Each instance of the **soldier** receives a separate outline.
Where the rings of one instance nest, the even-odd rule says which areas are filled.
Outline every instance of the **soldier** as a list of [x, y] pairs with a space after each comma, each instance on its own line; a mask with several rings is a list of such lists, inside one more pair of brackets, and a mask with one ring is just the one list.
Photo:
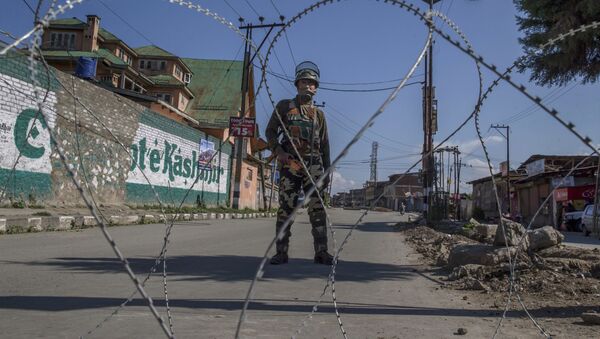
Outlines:
[[[276, 231], [277, 235], [297, 204], [300, 190], [308, 191], [311, 186], [310, 176], [316, 182], [330, 166], [330, 158], [328, 134], [326, 122], [323, 111], [313, 105], [313, 99], [319, 85], [319, 79], [320, 73], [318, 67], [310, 61], [301, 62], [296, 68], [295, 77], [295, 85], [298, 93], [294, 99], [287, 99], [279, 102], [268, 123], [265, 134], [271, 151], [276, 155], [280, 166], [279, 202], [280, 206], [277, 213]], [[327, 251], [327, 224], [325, 210], [315, 191], [308, 199], [308, 212], [312, 228], [315, 255], [314, 262], [321, 264], [331, 265], [334, 259]], [[278, 239], [276, 244], [277, 254], [271, 258], [270, 263], [275, 265], [288, 263], [288, 256], [289, 240], [291, 232], [292, 219], [285, 234], [282, 239]], [[325, 178], [323, 184], [318, 189], [322, 198], [330, 178]], [[277, 112], [278, 112], [292, 140], [289, 140], [283, 131]], [[303, 160], [311, 174], [306, 174], [299, 160]], [[293, 148], [292, 143], [297, 149], [303, 159], [299, 159]]]

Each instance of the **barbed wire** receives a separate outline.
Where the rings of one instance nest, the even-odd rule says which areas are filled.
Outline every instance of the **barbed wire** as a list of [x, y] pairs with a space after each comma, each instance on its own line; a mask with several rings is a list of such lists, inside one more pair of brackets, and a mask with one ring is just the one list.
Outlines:
[[[574, 124], [565, 120], [559, 116], [556, 110], [548, 108], [539, 97], [531, 95], [525, 86], [514, 83], [511, 79], [509, 75], [515, 65], [509, 67], [504, 73], [500, 73], [494, 65], [488, 63], [480, 56], [475, 53], [473, 49], [467, 44], [466, 48], [459, 42], [453, 39], [446, 33], [442, 31], [431, 22], [431, 16], [443, 16], [443, 14], [434, 11], [425, 13], [403, 1], [386, 0], [385, 3], [391, 3], [404, 7], [425, 22], [430, 28], [426, 46], [431, 42], [431, 36], [434, 32], [446, 40], [473, 59], [477, 65], [482, 64], [498, 76], [498, 80], [495, 80], [485, 93], [481, 96], [481, 78], [480, 81], [480, 91], [479, 98], [474, 111], [460, 127], [452, 133], [451, 136], [464, 127], [469, 120], [474, 117], [476, 130], [485, 155], [490, 173], [492, 176], [494, 192], [498, 209], [501, 215], [500, 201], [493, 175], [492, 167], [488, 152], [479, 127], [479, 114], [481, 105], [491, 92], [493, 87], [497, 85], [500, 80], [506, 81], [514, 87], [522, 94], [537, 105], [543, 110], [549, 114], [587, 146], [593, 150], [592, 154], [598, 154], [598, 150], [593, 147], [591, 139], [580, 134], [575, 128]], [[167, 336], [172, 337], [173, 336], [171, 319], [169, 314], [169, 323], [170, 331], [164, 326], [164, 322], [153, 307], [152, 300], [143, 290], [143, 286], [128, 266], [127, 260], [120, 253], [118, 248], [106, 230], [106, 226], [102, 221], [95, 206], [88, 199], [85, 192], [76, 179], [75, 180], [76, 173], [72, 167], [72, 164], [68, 164], [64, 151], [57, 142], [55, 135], [50, 130], [50, 137], [53, 145], [67, 171], [73, 177], [73, 182], [85, 203], [99, 223], [104, 235], [115, 253], [121, 261], [130, 277], [136, 285], [136, 289], [145, 297], [149, 304], [151, 312], [153, 313], [161, 325]], [[37, 73], [35, 66], [35, 58], [37, 57], [43, 60], [43, 56], [41, 52], [37, 50], [36, 43], [41, 42], [41, 33], [48, 24], [47, 15], [42, 20], [42, 22], [35, 25], [33, 29], [0, 51], [0, 55], [4, 55], [9, 50], [17, 46], [29, 37], [32, 37], [33, 44], [30, 48], [30, 67], [34, 88], [35, 99], [42, 117], [43, 121], [47, 121], [44, 110], [44, 105], [45, 99], [40, 101], [39, 88], [39, 82], [36, 77]], [[407, 84], [405, 79], [397, 86], [395, 90], [358, 132], [353, 139], [344, 149], [341, 153], [334, 161], [331, 167], [325, 172], [328, 174], [338, 160], [345, 156], [346, 152], [357, 140], [361, 138], [365, 130], [372, 126], [375, 119], [395, 97], [400, 89]], [[517, 255], [512, 260], [509, 249], [510, 281], [511, 279], [508, 302], [514, 290], [522, 307], [532, 321], [544, 335], [549, 336], [528, 312], [519, 295], [515, 288], [515, 266], [518, 259]], [[580, 32], [584, 32], [588, 29], [597, 29], [600, 25], [597, 21], [593, 23], [579, 27], [548, 41], [546, 44], [540, 46], [540, 50], [572, 36]], [[262, 275], [266, 256], [272, 247], [276, 237], [269, 247], [258, 270], [254, 280], [250, 287], [240, 319], [236, 333], [237, 338], [244, 319], [244, 313], [249, 302], [254, 282]], [[200, 10], [199, 6], [184, 1], [170, 0], [170, 2], [189, 7], [214, 18], [235, 31], [241, 34], [237, 28], [222, 18], [207, 10], [205, 12]], [[339, 249], [335, 253], [332, 269], [333, 275], [328, 276], [328, 285], [331, 280], [333, 300], [335, 305], [335, 269], [339, 255], [342, 251], [343, 247], [352, 231], [352, 229], [341, 244]], [[263, 83], [273, 105], [276, 107], [269, 89], [265, 74], [267, 67], [270, 50], [278, 39], [274, 38], [264, 61], [261, 60], [263, 74], [260, 83], [257, 94]], [[165, 236], [164, 249], [159, 256], [163, 262], [163, 277], [165, 298], [168, 300], [166, 284], [166, 254], [169, 232]], [[81, 3], [83, 0], [67, 0], [64, 5], [59, 6], [56, 11], [52, 10], [47, 14], [63, 13], [65, 9], [71, 8], [75, 4]], [[300, 19], [303, 15], [295, 17], [284, 27], [278, 32], [277, 37], [283, 32], [285, 35], [287, 27]], [[332, 0], [318, 2], [309, 8], [311, 12], [323, 5], [335, 2]], [[344, 329], [336, 306], [336, 314], [342, 334], [346, 337], [346, 333]], [[318, 190], [317, 184], [322, 183], [323, 179], [326, 175], [322, 176], [315, 184], [309, 173], [309, 178], [313, 181], [313, 185], [312, 190]], [[423, 52], [413, 66], [409, 74], [411, 74], [419, 63], [425, 53]], [[505, 240], [507, 244], [505, 226], [503, 220], [500, 221]], [[541, 208], [540, 207], [526, 229], [529, 230], [534, 220], [537, 216]], [[505, 312], [493, 337], [495, 337], [507, 310], [505, 308]], [[281, 116], [276, 108], [274, 113], [282, 123]], [[368, 210], [358, 219], [357, 224], [361, 222], [363, 217], [367, 214]], [[406, 173], [416, 166], [420, 161], [419, 159]], [[186, 194], [190, 192], [193, 186], [198, 181], [198, 177]], [[571, 169], [570, 173], [580, 166], [581, 163]], [[179, 211], [186, 198], [184, 198], [179, 206]], [[308, 172], [306, 165], [302, 162], [304, 170]], [[299, 206], [296, 206], [292, 214], [296, 213]], [[327, 225], [332, 230], [328, 217]], [[89, 195], [93, 198], [91, 191], [88, 186]], [[449, 136], [445, 141], [439, 144], [436, 148], [450, 138]], [[299, 154], [297, 150], [294, 146], [295, 153]], [[170, 313], [168, 307], [166, 312]], [[309, 189], [308, 197], [311, 194]], [[324, 291], [324, 294], [327, 288], [327, 284]], [[520, 249], [518, 245], [517, 253]], [[316, 307], [312, 309], [316, 312]], [[551, 196], [549, 195], [544, 202]], [[282, 230], [285, 231], [285, 225]], [[289, 217], [287, 221], [289, 225]], [[75, 118], [76, 127], [77, 122]]]

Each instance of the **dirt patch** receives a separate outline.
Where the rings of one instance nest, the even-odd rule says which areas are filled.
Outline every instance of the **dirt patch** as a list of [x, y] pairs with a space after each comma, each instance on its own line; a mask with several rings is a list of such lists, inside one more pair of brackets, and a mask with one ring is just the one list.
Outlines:
[[[600, 310], [600, 251], [596, 249], [584, 249], [558, 245], [540, 251], [525, 253], [519, 251], [514, 277], [514, 285], [520, 296], [535, 317], [551, 318], [556, 325], [561, 324], [561, 329], [575, 328], [584, 338], [598, 330], [600, 326], [584, 326], [580, 316], [585, 312]], [[485, 244], [459, 234], [451, 234], [440, 232], [429, 227], [399, 224], [399, 229], [405, 236], [406, 240], [423, 258], [426, 263], [440, 267], [439, 273], [446, 289], [481, 291], [482, 295], [474, 297], [500, 311], [504, 310], [510, 279], [510, 266], [507, 261], [496, 262], [492, 265], [469, 264], [452, 267], [448, 264], [448, 257], [451, 252], [455, 253], [470, 245], [476, 250]], [[510, 311], [521, 311], [514, 299]]]

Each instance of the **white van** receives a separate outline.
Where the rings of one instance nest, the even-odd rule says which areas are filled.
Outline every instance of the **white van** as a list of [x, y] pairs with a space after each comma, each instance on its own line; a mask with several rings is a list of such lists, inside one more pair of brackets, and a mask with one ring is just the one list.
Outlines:
[[[583, 233], [587, 236], [593, 231], [594, 222], [593, 221], [593, 217], [594, 211], [593, 209], [594, 205], [589, 204], [591, 205], [586, 206], [583, 212], [581, 219], [581, 229]], [[597, 215], [598, 222], [598, 227], [600, 227], [600, 208], [598, 208]]]

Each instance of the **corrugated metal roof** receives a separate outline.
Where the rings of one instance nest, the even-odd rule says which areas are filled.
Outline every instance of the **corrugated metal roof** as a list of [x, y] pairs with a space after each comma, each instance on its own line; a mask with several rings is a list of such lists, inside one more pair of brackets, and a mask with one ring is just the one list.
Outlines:
[[122, 41], [119, 38], [107, 30], [103, 28], [100, 28], [99, 30], [99, 34], [103, 39], [108, 40], [115, 40]]
[[143, 56], [148, 56], [169, 57], [177, 57], [177, 56], [157, 46], [153, 45], [147, 45], [149, 46], [145, 46], [139, 47], [134, 49], [138, 55]]
[[86, 23], [75, 17], [71, 18], [65, 18], [61, 19], [51, 20], [49, 24], [52, 25], [56, 25], [75, 26], [82, 26], [82, 27], [87, 24]]
[[147, 79], [148, 78], [158, 85], [183, 85], [185, 84], [178, 79], [171, 75], [167, 74], [161, 74], [159, 75], [155, 75], [147, 76]]
[[55, 50], [46, 50], [42, 51], [45, 57], [63, 57], [67, 58], [78, 57], [86, 57], [101, 58], [106, 59], [114, 65], [123, 66], [128, 66], [128, 64], [119, 58], [110, 51], [106, 49], [100, 49], [94, 52], [84, 51], [77, 51]]
[[187, 58], [183, 58], [184, 63], [190, 68], [193, 73], [193, 77], [188, 85], [195, 97], [188, 105], [186, 113], [192, 116], [204, 125], [218, 127], [228, 127], [229, 116], [237, 116], [241, 105], [241, 95], [242, 61], [232, 60], [206, 60]]

